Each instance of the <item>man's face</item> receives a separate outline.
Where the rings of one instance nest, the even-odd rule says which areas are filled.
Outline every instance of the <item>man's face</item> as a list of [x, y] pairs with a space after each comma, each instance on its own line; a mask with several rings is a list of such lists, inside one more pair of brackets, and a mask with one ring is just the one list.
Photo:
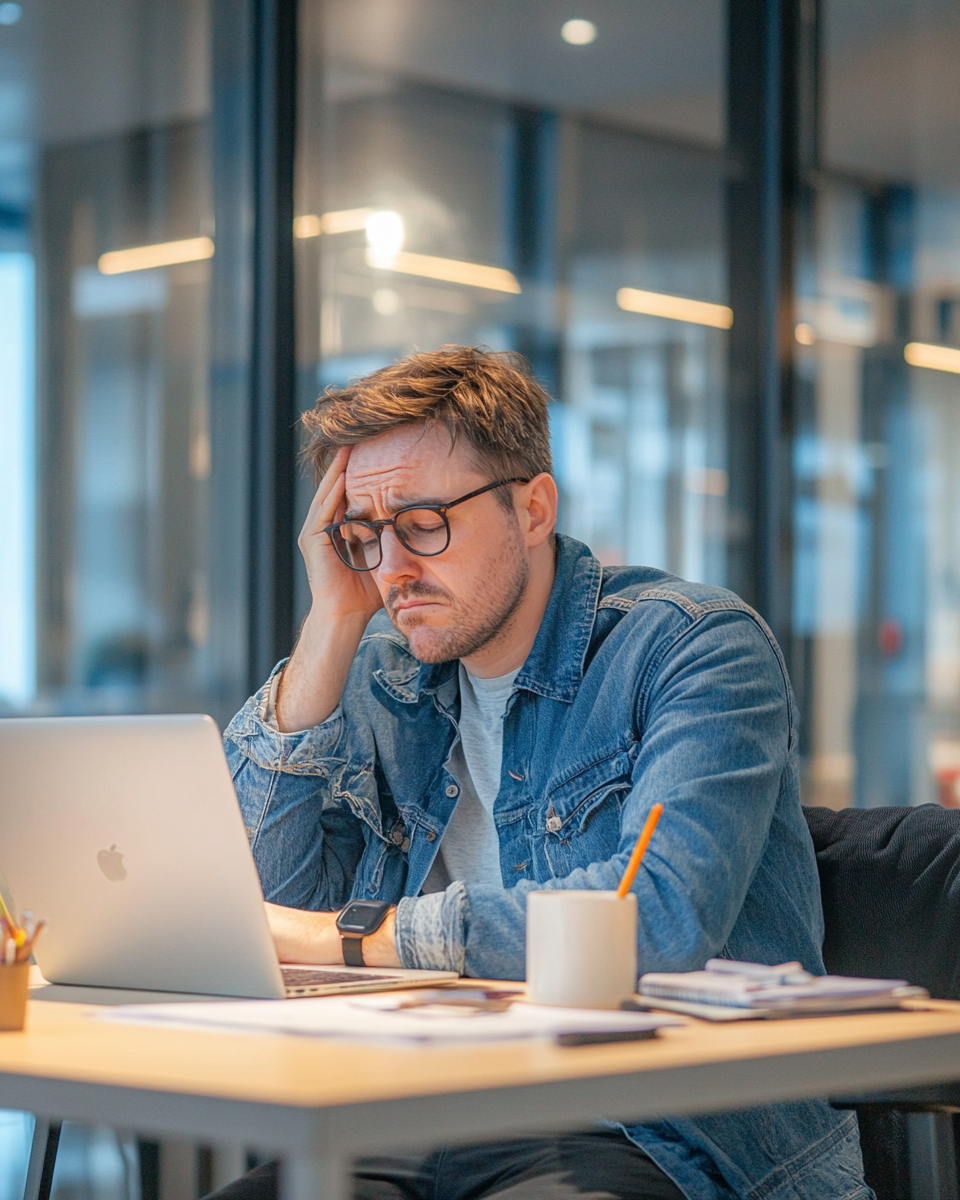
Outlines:
[[[382, 563], [372, 573], [391, 621], [405, 635], [416, 658], [426, 662], [440, 662], [471, 655], [506, 633], [529, 580], [529, 563], [526, 545], [515, 513], [506, 511], [492, 491], [454, 508], [448, 513], [451, 535], [449, 547], [437, 557], [416, 556], [400, 543], [391, 528], [382, 533]], [[385, 434], [352, 448], [346, 470], [346, 516], [361, 519], [387, 519], [403, 507], [420, 503], [447, 503], [494, 480], [493, 476], [473, 463], [462, 441], [453, 448], [443, 426], [409, 426]]]

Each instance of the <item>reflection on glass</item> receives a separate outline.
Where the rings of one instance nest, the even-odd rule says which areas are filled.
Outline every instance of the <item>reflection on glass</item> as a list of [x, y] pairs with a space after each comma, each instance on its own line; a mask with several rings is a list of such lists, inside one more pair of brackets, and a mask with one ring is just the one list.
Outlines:
[[297, 219], [301, 404], [311, 405], [320, 389], [377, 368], [417, 349], [464, 343], [521, 351], [556, 401], [551, 415], [564, 530], [589, 542], [605, 563], [641, 562], [722, 583], [726, 480], [724, 457], [725, 274], [722, 247], [721, 6], [705, 5], [682, 38], [665, 8], [596, 3], [587, 22], [557, 4], [461, 6], [423, 1], [406, 6], [310, 1], [301, 6], [305, 108], [301, 111]]
[[0, 358], [14, 369], [0, 372], [0, 496], [6, 529], [0, 561], [4, 585], [0, 608], [0, 708], [53, 712], [204, 707], [209, 615], [209, 548], [206, 537], [210, 467], [208, 314], [214, 237], [209, 139], [211, 77], [208, 3], [201, 0], [155, 5], [142, 0], [106, 0], [94, 6], [24, 5], [17, 20], [0, 24]]
[[829, 0], [825, 5], [825, 72], [822, 164], [810, 194], [799, 270], [798, 325], [800, 429], [795, 448], [795, 614], [803, 667], [799, 674], [806, 712], [807, 796], [812, 803], [872, 805], [931, 801], [960, 805], [960, 421], [960, 80], [955, 69], [960, 42], [960, 21], [955, 6], [927, 0], [915, 5], [872, 4], [868, 23], [857, 0]]
[[0, 383], [0, 513], [4, 513], [4, 535], [0, 542], [0, 687], [0, 703], [21, 704], [30, 701], [35, 689], [34, 586], [34, 428], [34, 257], [22, 250], [0, 250]]

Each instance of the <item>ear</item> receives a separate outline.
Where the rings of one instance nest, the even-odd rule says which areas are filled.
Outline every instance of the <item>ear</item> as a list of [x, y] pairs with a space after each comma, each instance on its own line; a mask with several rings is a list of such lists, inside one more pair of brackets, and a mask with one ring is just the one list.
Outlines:
[[515, 506], [522, 533], [528, 548], [540, 545], [548, 541], [554, 531], [557, 519], [558, 491], [554, 478], [550, 474], [541, 473], [519, 488], [515, 494]]

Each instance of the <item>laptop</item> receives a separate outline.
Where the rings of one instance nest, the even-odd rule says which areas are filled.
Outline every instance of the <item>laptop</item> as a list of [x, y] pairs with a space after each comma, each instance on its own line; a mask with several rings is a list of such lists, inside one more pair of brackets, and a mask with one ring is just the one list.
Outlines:
[[15, 905], [45, 918], [48, 924], [37, 943], [35, 961], [50, 983], [258, 998], [282, 998], [431, 986], [456, 980], [455, 972], [279, 965], [263, 907], [263, 895], [217, 727], [208, 715], [2, 719], [0, 727], [0, 869]]

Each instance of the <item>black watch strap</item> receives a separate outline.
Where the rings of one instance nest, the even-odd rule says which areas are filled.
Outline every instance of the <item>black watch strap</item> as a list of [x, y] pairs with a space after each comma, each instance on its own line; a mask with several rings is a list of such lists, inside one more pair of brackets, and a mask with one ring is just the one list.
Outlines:
[[343, 960], [346, 966], [361, 967], [365, 966], [362, 949], [363, 938], [343, 935], [341, 939]]

